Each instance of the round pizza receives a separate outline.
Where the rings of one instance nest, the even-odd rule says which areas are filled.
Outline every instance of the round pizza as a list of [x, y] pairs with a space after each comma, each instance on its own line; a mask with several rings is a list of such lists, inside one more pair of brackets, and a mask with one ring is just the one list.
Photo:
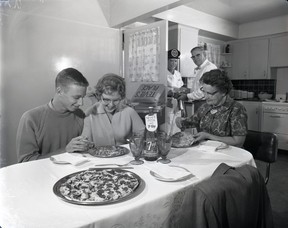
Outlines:
[[124, 155], [129, 153], [129, 149], [126, 148], [121, 146], [96, 146], [94, 147], [89, 149], [88, 152], [91, 155], [97, 157], [101, 157], [106, 158], [120, 156]]
[[192, 133], [188, 132], [176, 132], [172, 137], [172, 147], [181, 148], [185, 147], [189, 147], [193, 145], [194, 141], [194, 138]]
[[57, 182], [54, 186], [54, 193], [59, 196], [66, 201], [73, 203], [84, 204], [102, 204], [114, 202], [118, 201], [128, 196], [134, 192], [139, 186], [141, 181], [140, 177], [133, 173], [122, 169], [107, 169], [91, 169], [71, 174], [63, 178]]

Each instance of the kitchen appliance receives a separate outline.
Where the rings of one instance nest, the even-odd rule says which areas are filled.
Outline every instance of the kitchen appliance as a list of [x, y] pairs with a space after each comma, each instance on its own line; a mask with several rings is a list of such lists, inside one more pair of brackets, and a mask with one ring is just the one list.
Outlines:
[[154, 84], [150, 83], [152, 84], [141, 84], [135, 93], [131, 100], [131, 105], [136, 111], [143, 120], [145, 120], [145, 115], [149, 113], [149, 107], [153, 107], [153, 108], [152, 112], [157, 113], [158, 123], [159, 125], [165, 122], [165, 117], [166, 95], [166, 87], [162, 84]]
[[264, 132], [272, 132], [277, 134], [278, 138], [278, 147], [279, 149], [288, 150], [288, 103], [280, 102], [262, 102], [262, 108], [261, 127], [261, 131]]

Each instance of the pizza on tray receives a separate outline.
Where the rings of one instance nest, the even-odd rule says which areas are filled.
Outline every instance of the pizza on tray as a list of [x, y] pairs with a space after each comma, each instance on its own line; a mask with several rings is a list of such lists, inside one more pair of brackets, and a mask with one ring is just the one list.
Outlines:
[[104, 169], [91, 169], [71, 174], [61, 179], [55, 184], [53, 189], [55, 194], [64, 200], [71, 203], [91, 205], [104, 204], [113, 203], [125, 198], [134, 193], [139, 186], [141, 181], [140, 177], [133, 173], [125, 170], [119, 169]]
[[101, 157], [105, 158], [112, 157], [121, 156], [129, 153], [129, 151], [127, 148], [120, 146], [96, 146], [94, 147], [89, 149], [88, 152], [91, 155], [97, 157]]
[[176, 132], [172, 137], [172, 147], [181, 148], [185, 147], [189, 147], [193, 145], [194, 141], [194, 138], [192, 133], [188, 132]]

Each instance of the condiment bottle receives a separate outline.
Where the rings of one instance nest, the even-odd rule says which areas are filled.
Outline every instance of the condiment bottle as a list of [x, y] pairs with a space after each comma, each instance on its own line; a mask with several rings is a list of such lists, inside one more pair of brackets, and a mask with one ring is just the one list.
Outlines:
[[145, 147], [143, 153], [144, 159], [148, 161], [153, 161], [157, 160], [159, 155], [158, 154], [157, 137], [157, 130], [158, 126], [157, 115], [156, 113], [153, 113], [153, 107], [149, 107], [149, 115], [148, 113], [145, 117], [146, 130], [145, 128]]
[[187, 117], [187, 116], [185, 108], [184, 101], [182, 100], [178, 100], [178, 107], [181, 112], [181, 117]]
[[230, 46], [231, 45], [227, 44], [225, 49], [225, 53], [230, 53]]

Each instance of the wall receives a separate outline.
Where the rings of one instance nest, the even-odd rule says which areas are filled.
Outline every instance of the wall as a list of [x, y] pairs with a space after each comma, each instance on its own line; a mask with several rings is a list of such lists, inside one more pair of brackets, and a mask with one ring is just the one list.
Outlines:
[[216, 34], [220, 34], [224, 37], [225, 36], [232, 38], [238, 38], [238, 25], [229, 21], [201, 12], [185, 6], [181, 6], [174, 8], [158, 14], [154, 15], [154, 17], [163, 19], [184, 25], [211, 32]]
[[[1, 13], [2, 19], [1, 28], [3, 33], [2, 42], [3, 65], [2, 74], [2, 130], [3, 134], [1, 135], [2, 143], [0, 162], [0, 167], [12, 164], [16, 162], [15, 144], [16, 133], [20, 117], [25, 111], [42, 104], [48, 103], [54, 93], [54, 81], [57, 73], [62, 69], [66, 67], [74, 67], [81, 71], [93, 87], [100, 77], [107, 72], [120, 73], [121, 63], [120, 53], [121, 47], [120, 30], [108, 28], [107, 11], [103, 14], [102, 8], [107, 6], [102, 2], [101, 7], [96, 0], [68, 0], [59, 0], [57, 1], [24, 1], [20, 2], [20, 8], [12, 9], [6, 5], [1, 7]], [[89, 100], [87, 100], [85, 105], [89, 105]]]
[[280, 33], [288, 32], [288, 14], [284, 16], [271, 18], [269, 19], [257, 21], [249, 23], [241, 24], [239, 27], [239, 39], [253, 37], [262, 36]]
[[193, 0], [156, 0], [158, 1], [152, 0], [136, 0], [138, 1], [132, 0], [111, 0], [110, 27], [121, 27], [139, 20], [148, 18], [152, 15], [187, 2], [191, 2]]

